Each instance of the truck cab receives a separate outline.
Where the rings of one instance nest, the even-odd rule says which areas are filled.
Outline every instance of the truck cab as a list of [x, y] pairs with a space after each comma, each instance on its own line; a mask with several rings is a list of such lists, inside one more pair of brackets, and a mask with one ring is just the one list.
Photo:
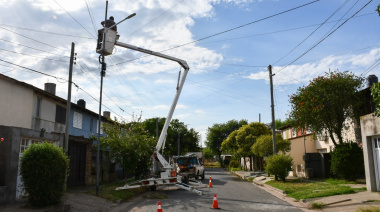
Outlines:
[[173, 159], [174, 166], [177, 173], [177, 175], [179, 175], [183, 177], [183, 181], [187, 182], [189, 178], [194, 178], [198, 180], [199, 178], [204, 179], [205, 174], [203, 164], [200, 157], [199, 159], [196, 154], [186, 154], [188, 155], [180, 156], [174, 156]]

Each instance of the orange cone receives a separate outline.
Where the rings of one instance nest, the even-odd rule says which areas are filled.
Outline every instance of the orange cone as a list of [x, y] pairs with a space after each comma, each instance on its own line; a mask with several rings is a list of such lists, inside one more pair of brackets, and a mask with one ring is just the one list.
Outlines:
[[161, 203], [159, 200], [158, 203], [157, 212], [163, 212], [161, 205]]
[[221, 209], [218, 207], [217, 196], [215, 193], [214, 195], [212, 207], [212, 209]]
[[210, 174], [209, 185], [209, 187], [212, 187], [212, 179]]

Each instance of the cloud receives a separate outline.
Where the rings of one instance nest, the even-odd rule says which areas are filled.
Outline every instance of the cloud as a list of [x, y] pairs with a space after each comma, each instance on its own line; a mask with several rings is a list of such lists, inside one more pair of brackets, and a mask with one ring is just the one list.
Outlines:
[[195, 113], [199, 114], [203, 114], [206, 113], [202, 110], [196, 110]]
[[[334, 56], [328, 56], [320, 60], [315, 62], [307, 63], [300, 65], [291, 65], [285, 68], [277, 66], [273, 67], [272, 72], [276, 74], [273, 78], [274, 85], [279, 85], [306, 84], [311, 80], [316, 77], [324, 74], [330, 70], [350, 71], [359, 76], [365, 72], [365, 68], [364, 70], [363, 67], [368, 67], [376, 61], [380, 56], [380, 48], [372, 49], [373, 50], [360, 54], [350, 54]], [[261, 71], [243, 77], [252, 80], [264, 80], [269, 84], [269, 75], [268, 71]]]
[[153, 109], [169, 109], [169, 106], [165, 105], [156, 105], [158, 106], [154, 106]]

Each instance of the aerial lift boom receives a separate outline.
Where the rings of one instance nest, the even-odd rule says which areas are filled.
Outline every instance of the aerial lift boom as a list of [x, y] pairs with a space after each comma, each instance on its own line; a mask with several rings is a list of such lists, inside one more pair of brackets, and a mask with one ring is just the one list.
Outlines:
[[129, 186], [128, 184], [123, 187], [120, 187], [116, 189], [125, 189], [134, 188], [142, 186], [150, 186], [163, 185], [175, 185], [186, 190], [192, 191], [202, 195], [202, 192], [191, 187], [181, 182], [181, 177], [173, 174], [174, 169], [165, 158], [161, 155], [159, 151], [162, 147], [166, 138], [167, 131], [175, 109], [177, 103], [189, 70], [189, 67], [186, 61], [170, 56], [157, 52], [134, 46], [126, 43], [118, 42], [119, 37], [116, 32], [108, 29], [104, 29], [104, 32], [102, 44], [102, 48], [97, 50], [97, 53], [108, 55], [112, 54], [115, 45], [144, 53], [162, 58], [173, 61], [179, 63], [180, 66], [184, 68], [184, 71], [181, 78], [173, 101], [166, 119], [165, 123], [154, 151], [154, 155], [162, 165], [164, 171], [160, 173], [160, 178], [151, 178], [141, 181], [142, 185]]

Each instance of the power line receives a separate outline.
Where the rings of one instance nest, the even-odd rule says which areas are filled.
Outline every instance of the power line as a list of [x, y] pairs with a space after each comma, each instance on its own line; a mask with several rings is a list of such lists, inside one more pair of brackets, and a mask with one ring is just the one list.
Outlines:
[[63, 36], [79, 38], [86, 39], [94, 39], [94, 38], [79, 36], [66, 34], [58, 33], [47, 31], [38, 30], [34, 29], [26, 28], [22, 27], [18, 27], [4, 24], [0, 24], [0, 26], [5, 26], [10, 28], [14, 28], [28, 31], [31, 31], [43, 33], [51, 34]]
[[88, 0], [85, 0], [85, 1], [87, 8], [91, 21], [94, 28], [95, 35], [96, 33], [97, 35], [97, 30], [96, 30], [94, 18], [92, 14], [90, 3]]
[[[243, 39], [260, 36], [274, 34], [284, 32], [297, 30], [301, 29], [308, 28], [321, 25], [321, 23], [317, 24], [315, 24], [303, 26], [292, 28], [280, 30], [269, 32], [262, 33], [251, 35], [239, 37], [230, 38], [226, 39], [212, 41], [206, 42], [200, 42], [201, 44], [205, 44], [221, 42], [226, 41]], [[368, 13], [354, 17], [355, 18], [357, 18], [373, 14], [378, 13], [376, 12], [370, 12], [372, 13]], [[339, 20], [335, 20], [327, 22], [325, 23], [327, 24], [341, 21], [341, 19]]]
[[68, 56], [63, 55], [50, 52], [39, 49], [32, 47], [21, 44], [14, 42], [6, 40], [0, 38], [0, 40], [11, 43], [14, 45], [22, 46], [28, 48], [33, 49], [38, 51], [47, 53], [63, 57], [71, 58]]
[[291, 50], [282, 57], [272, 64], [274, 65], [278, 63], [280, 61], [286, 57], [301, 45], [309, 38], [319, 29], [331, 18], [345, 6], [350, 0], [346, 0], [343, 4], [330, 15], [323, 23], [319, 24], [319, 26], [304, 39]]
[[[65, 81], [63, 82], [68, 82], [68, 80], [60, 77], [55, 76], [38, 71], [27, 67], [23, 66], [7, 61], [0, 59], [0, 61], [16, 66], [30, 71], [33, 72], [43, 75], [48, 76], [54, 78], [59, 82], [58, 78], [59, 79]], [[77, 88], [81, 90], [93, 99], [98, 102], [100, 102], [99, 101], [83, 89], [76, 83], [74, 82], [72, 82]], [[101, 104], [112, 112], [119, 116], [119, 117], [123, 119], [124, 118], [117, 113], [113, 111], [108, 107], [106, 106], [107, 105]]]
[[364, 71], [360, 76], [366, 75], [367, 73], [371, 71], [375, 68], [380, 64], [380, 58], [377, 60]]
[[47, 58], [39, 56], [31, 55], [23, 53], [21, 53], [17, 52], [4, 49], [0, 48], [0, 51], [4, 51], [12, 53], [24, 55], [26, 56], [39, 58], [41, 59], [54, 61], [61, 62], [65, 62], [65, 63], [69, 61], [58, 60], [49, 58]]
[[94, 38], [96, 39], [94, 35], [92, 34], [81, 24], [66, 10], [55, 0], [53, 0], [56, 4], [62, 8], [72, 19], [76, 22], [86, 31]]
[[[190, 42], [173, 47], [162, 51], [160, 51], [160, 53], [168, 51], [174, 49], [178, 48], [207, 39], [213, 37], [241, 28], [245, 27], [252, 24], [262, 21], [281, 15], [289, 12], [306, 6], [317, 2], [321, 0], [317, 0], [310, 2], [281, 12], [277, 13], [258, 20], [247, 23], [224, 31], [207, 36]], [[131, 60], [118, 63], [116, 65], [129, 62], [142, 58], [150, 56], [151, 55], [147, 55], [142, 57], [136, 58]]]
[[66, 50], [50, 45], [37, 40], [31, 38], [15, 32], [5, 28], [1, 26], [0, 27], [1, 28], [8, 31], [23, 37], [34, 41], [41, 44], [54, 48], [59, 50], [66, 51]]
[[290, 63], [274, 74], [280, 72], [286, 68], [291, 65], [305, 55], [321, 43], [332, 34], [335, 32], [342, 26], [346, 23], [353, 17], [366, 7], [367, 5], [373, 1], [374, 0], [371, 0], [367, 3], [355, 13], [349, 18], [346, 20], [341, 24], [334, 30], [324, 37], [311, 47], [305, 52], [295, 59]]

